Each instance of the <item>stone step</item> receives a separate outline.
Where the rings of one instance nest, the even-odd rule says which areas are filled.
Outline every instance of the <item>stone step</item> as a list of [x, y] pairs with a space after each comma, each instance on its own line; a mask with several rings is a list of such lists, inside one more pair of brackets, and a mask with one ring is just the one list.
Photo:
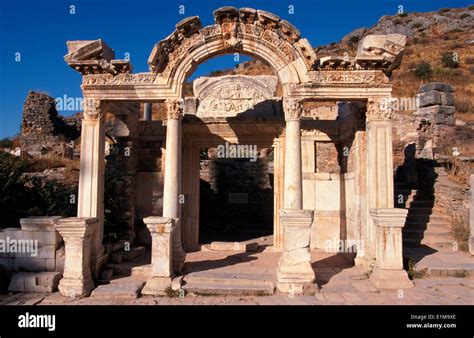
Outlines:
[[92, 291], [91, 298], [96, 299], [112, 299], [110, 298], [133, 299], [138, 298], [139, 295], [145, 283], [144, 281], [125, 281], [125, 279], [118, 279], [113, 281], [109, 284], [99, 286]]
[[208, 272], [202, 273], [197, 272], [186, 275], [184, 278], [185, 283], [191, 282], [203, 284], [214, 284], [241, 285], [262, 285], [273, 286], [274, 284], [272, 281], [272, 276], [263, 274], [259, 275], [253, 274], [238, 273], [240, 274], [224, 273]]
[[406, 223], [417, 222], [428, 222], [445, 223], [449, 225], [450, 221], [449, 217], [445, 216], [437, 215], [438, 214], [433, 215], [413, 214], [408, 213], [406, 220]]
[[420, 236], [422, 237], [428, 235], [426, 236], [437, 237], [451, 237], [451, 231], [443, 229], [435, 229], [429, 228], [425, 230], [418, 228], [405, 228], [407, 227], [403, 228], [403, 235], [409, 237], [415, 237]]
[[428, 239], [422, 239], [420, 243], [420, 239], [414, 238], [405, 238], [407, 237], [403, 238], [403, 243], [404, 247], [420, 247], [420, 245], [425, 245], [436, 248], [436, 247], [445, 248], [452, 248], [453, 246], [453, 241], [451, 240], [444, 240], [432, 239], [430, 238], [428, 243]]
[[404, 231], [403, 233], [403, 237], [408, 239], [409, 238], [421, 240], [424, 242], [429, 242], [429, 243], [433, 242], [442, 241], [451, 241], [452, 243], [452, 237], [451, 232], [447, 231], [441, 231], [437, 232], [429, 231]]
[[213, 241], [209, 246], [209, 250], [214, 251], [224, 251], [245, 252], [256, 252], [258, 248], [258, 243], [256, 242], [227, 242]]
[[406, 209], [408, 209], [408, 214], [411, 215], [430, 215], [442, 217], [448, 217], [437, 210], [429, 207], [411, 207]]
[[248, 285], [244, 284], [238, 285], [213, 283], [213, 284], [192, 282], [185, 284], [182, 288], [188, 293], [204, 296], [211, 296], [215, 295], [224, 296], [228, 295], [237, 296], [259, 296], [272, 295], [274, 292], [274, 286], [266, 285], [267, 284], [257, 285], [250, 284]]
[[131, 268], [131, 270], [130, 275], [133, 277], [143, 277], [148, 278], [151, 274], [151, 264], [147, 264], [147, 265], [136, 266]]
[[448, 223], [444, 222], [439, 222], [431, 221], [433, 222], [414, 221], [410, 221], [405, 223], [405, 227], [402, 229], [418, 229], [425, 230], [429, 229], [438, 230], [443, 230], [450, 231], [450, 226]]

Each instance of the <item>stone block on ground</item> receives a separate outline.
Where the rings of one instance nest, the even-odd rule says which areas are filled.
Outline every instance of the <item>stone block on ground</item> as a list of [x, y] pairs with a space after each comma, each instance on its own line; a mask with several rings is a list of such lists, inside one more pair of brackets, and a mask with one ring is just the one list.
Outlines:
[[122, 283], [112, 283], [105, 285], [101, 285], [92, 291], [91, 298], [119, 298], [134, 299], [138, 297], [143, 287], [144, 282], [124, 282]]
[[53, 292], [57, 290], [59, 282], [62, 277], [62, 274], [58, 272], [41, 272], [37, 273], [31, 272], [20, 272], [13, 275], [8, 290], [16, 292]]
[[226, 251], [247, 252], [253, 252], [257, 251], [258, 247], [258, 243], [254, 242], [250, 243], [234, 242], [223, 242], [215, 241], [210, 244], [210, 250], [215, 251]]

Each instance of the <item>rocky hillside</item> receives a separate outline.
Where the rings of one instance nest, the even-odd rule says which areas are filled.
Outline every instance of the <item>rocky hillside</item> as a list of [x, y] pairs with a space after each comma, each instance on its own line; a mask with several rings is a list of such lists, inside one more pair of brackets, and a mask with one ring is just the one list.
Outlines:
[[[344, 55], [355, 56], [358, 42], [364, 36], [370, 34], [384, 34], [399, 33], [407, 35], [407, 44], [401, 66], [392, 73], [392, 82], [394, 86], [393, 95], [399, 97], [412, 97], [416, 95], [421, 84], [428, 82], [444, 82], [455, 86], [456, 118], [467, 122], [474, 123], [474, 59], [474, 5], [466, 8], [443, 9], [437, 12], [417, 13], [406, 13], [393, 16], [382, 16], [376, 24], [368, 28], [360, 28], [346, 35], [339, 42], [317, 47], [316, 51], [318, 56], [337, 55]], [[272, 70], [262, 62], [254, 60], [241, 64], [234, 69], [213, 72], [208, 76], [216, 76], [234, 74], [242, 74], [255, 75], [272, 74]], [[191, 85], [187, 93], [192, 96]]]

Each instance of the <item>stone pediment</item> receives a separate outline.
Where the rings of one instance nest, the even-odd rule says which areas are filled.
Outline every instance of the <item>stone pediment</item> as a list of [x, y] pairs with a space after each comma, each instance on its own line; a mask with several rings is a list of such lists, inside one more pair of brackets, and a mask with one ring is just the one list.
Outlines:
[[211, 117], [235, 117], [240, 114], [247, 116], [277, 116], [279, 112], [279, 102], [274, 96], [278, 80], [276, 76], [257, 76], [235, 75], [218, 77], [202, 77], [195, 80], [193, 86], [194, 94], [198, 101], [197, 116], [202, 118]]

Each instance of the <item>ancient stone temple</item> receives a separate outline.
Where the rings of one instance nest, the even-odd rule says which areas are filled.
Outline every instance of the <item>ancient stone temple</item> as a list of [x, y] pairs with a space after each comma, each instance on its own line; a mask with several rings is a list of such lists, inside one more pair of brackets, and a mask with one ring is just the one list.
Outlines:
[[[356, 264], [376, 264], [371, 279], [377, 287], [394, 288], [410, 287], [411, 283], [402, 267], [402, 232], [407, 210], [394, 208], [392, 144], [392, 106], [390, 72], [399, 65], [405, 42], [403, 35], [370, 35], [361, 39], [355, 57], [319, 57], [306, 39], [288, 22], [271, 13], [248, 8], [223, 7], [214, 11], [214, 24], [202, 27], [199, 17], [189, 17], [176, 24], [176, 30], [154, 46], [148, 60], [149, 72], [133, 73], [129, 60], [115, 60], [114, 52], [102, 41], [69, 41], [66, 63], [83, 75], [82, 90], [85, 101], [82, 128], [78, 218], [60, 220], [57, 228], [65, 237], [65, 276], [60, 285], [61, 293], [88, 294], [91, 289], [90, 276], [100, 270], [107, 258], [102, 245], [104, 216], [103, 197], [104, 175], [104, 118], [107, 112], [115, 114], [129, 145], [145, 163], [131, 168], [135, 186], [134, 207], [151, 234], [152, 248], [151, 272], [143, 294], [160, 294], [171, 285], [172, 277], [180, 274], [187, 253], [200, 247], [200, 155], [203, 150], [225, 145], [254, 146], [258, 149], [271, 149], [273, 170], [270, 184], [273, 190], [273, 250], [281, 252], [276, 273], [279, 291], [300, 292], [314, 281], [315, 274], [310, 261], [310, 250], [325, 250], [328, 243], [341, 242], [356, 253]], [[194, 97], [183, 97], [183, 83], [197, 66], [212, 57], [229, 53], [248, 54], [269, 64], [276, 76], [229, 76], [198, 79], [194, 81]], [[151, 119], [150, 106], [166, 106], [166, 116], [160, 120]], [[229, 201], [244, 203], [253, 196], [229, 194]], [[143, 103], [146, 109], [143, 118], [139, 105]], [[278, 85], [282, 96], [276, 96]]]

